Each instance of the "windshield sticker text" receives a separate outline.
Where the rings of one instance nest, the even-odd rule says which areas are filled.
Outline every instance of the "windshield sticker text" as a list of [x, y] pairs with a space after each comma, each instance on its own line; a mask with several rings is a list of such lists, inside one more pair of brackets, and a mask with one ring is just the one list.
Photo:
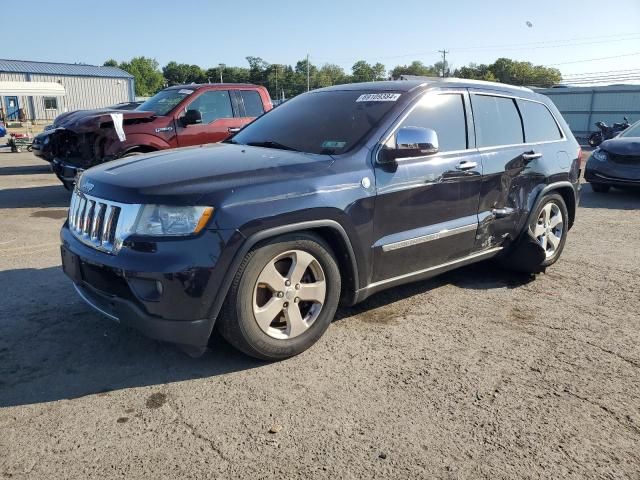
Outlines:
[[379, 94], [362, 94], [357, 98], [356, 102], [395, 102], [402, 95], [398, 93], [381, 93]]
[[347, 142], [345, 141], [325, 141], [322, 143], [322, 147], [325, 148], [336, 149], [340, 149], [344, 147], [345, 146]]

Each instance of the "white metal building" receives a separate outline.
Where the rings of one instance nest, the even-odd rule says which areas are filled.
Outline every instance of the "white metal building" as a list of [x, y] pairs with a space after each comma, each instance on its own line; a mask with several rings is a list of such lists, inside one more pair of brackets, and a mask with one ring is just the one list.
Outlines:
[[536, 89], [536, 91], [549, 97], [555, 104], [569, 125], [572, 131], [577, 138], [584, 141], [590, 133], [596, 131], [595, 122], [602, 121], [610, 125], [616, 122], [622, 122], [625, 115], [631, 123], [640, 119], [640, 85], [608, 85], [606, 86], [578, 87], [569, 87], [542, 89]]
[[[64, 92], [56, 96], [46, 96], [18, 95], [19, 91], [14, 87], [9, 94], [0, 93], [0, 106], [3, 116], [9, 120], [18, 120], [22, 112], [26, 120], [51, 120], [61, 113], [74, 110], [100, 108], [119, 103], [135, 100], [133, 76], [119, 68], [78, 64], [55, 63], [0, 59], [0, 82], [24, 83], [35, 82], [39, 84], [56, 84], [63, 86]], [[28, 85], [24, 85], [26, 93], [30, 90]]]

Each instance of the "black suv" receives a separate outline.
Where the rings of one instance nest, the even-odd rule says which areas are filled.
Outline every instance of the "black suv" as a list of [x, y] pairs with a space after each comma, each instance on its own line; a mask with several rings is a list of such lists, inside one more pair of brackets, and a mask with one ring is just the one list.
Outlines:
[[155, 153], [93, 167], [83, 174], [73, 194], [68, 219], [61, 231], [63, 267], [81, 297], [97, 310], [152, 337], [180, 344], [193, 356], [203, 352], [215, 327], [229, 342], [247, 354], [264, 359], [281, 359], [300, 353], [317, 341], [331, 322], [339, 303], [351, 305], [382, 289], [425, 278], [470, 263], [496, 257], [509, 266], [536, 273], [558, 260], [577, 209], [580, 149], [558, 111], [548, 99], [525, 88], [456, 79], [339, 85], [300, 95], [254, 121], [225, 143]]

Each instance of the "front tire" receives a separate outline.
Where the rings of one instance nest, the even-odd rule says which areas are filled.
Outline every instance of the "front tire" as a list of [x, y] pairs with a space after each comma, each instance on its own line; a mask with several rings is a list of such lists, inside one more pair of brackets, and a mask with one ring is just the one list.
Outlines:
[[324, 333], [333, 319], [338, 305], [341, 289], [341, 279], [338, 266], [330, 247], [318, 236], [308, 233], [297, 233], [274, 238], [254, 248], [247, 254], [235, 276], [221, 315], [217, 322], [217, 329], [228, 342], [246, 354], [264, 360], [280, 360], [297, 355], [312, 346]]
[[588, 142], [590, 146], [594, 148], [598, 146], [602, 143], [603, 139], [602, 133], [600, 132], [593, 132], [589, 137]]
[[590, 183], [591, 188], [594, 192], [599, 193], [607, 193], [610, 189], [610, 185], [598, 183]]
[[549, 194], [544, 197], [534, 215], [530, 228], [536, 240], [545, 251], [545, 258], [541, 265], [543, 267], [547, 267], [555, 263], [559, 258], [563, 250], [566, 240], [569, 223], [569, 217], [566, 205], [561, 195], [557, 194]]

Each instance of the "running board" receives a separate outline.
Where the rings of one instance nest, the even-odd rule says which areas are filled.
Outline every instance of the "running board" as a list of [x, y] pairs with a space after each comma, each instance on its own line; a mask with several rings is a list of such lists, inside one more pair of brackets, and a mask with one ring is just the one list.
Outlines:
[[474, 253], [470, 255], [438, 265], [372, 283], [356, 292], [355, 299], [355, 303], [362, 301], [372, 294], [385, 289], [404, 284], [433, 277], [450, 270], [487, 259], [495, 256], [504, 248], [501, 246]]

